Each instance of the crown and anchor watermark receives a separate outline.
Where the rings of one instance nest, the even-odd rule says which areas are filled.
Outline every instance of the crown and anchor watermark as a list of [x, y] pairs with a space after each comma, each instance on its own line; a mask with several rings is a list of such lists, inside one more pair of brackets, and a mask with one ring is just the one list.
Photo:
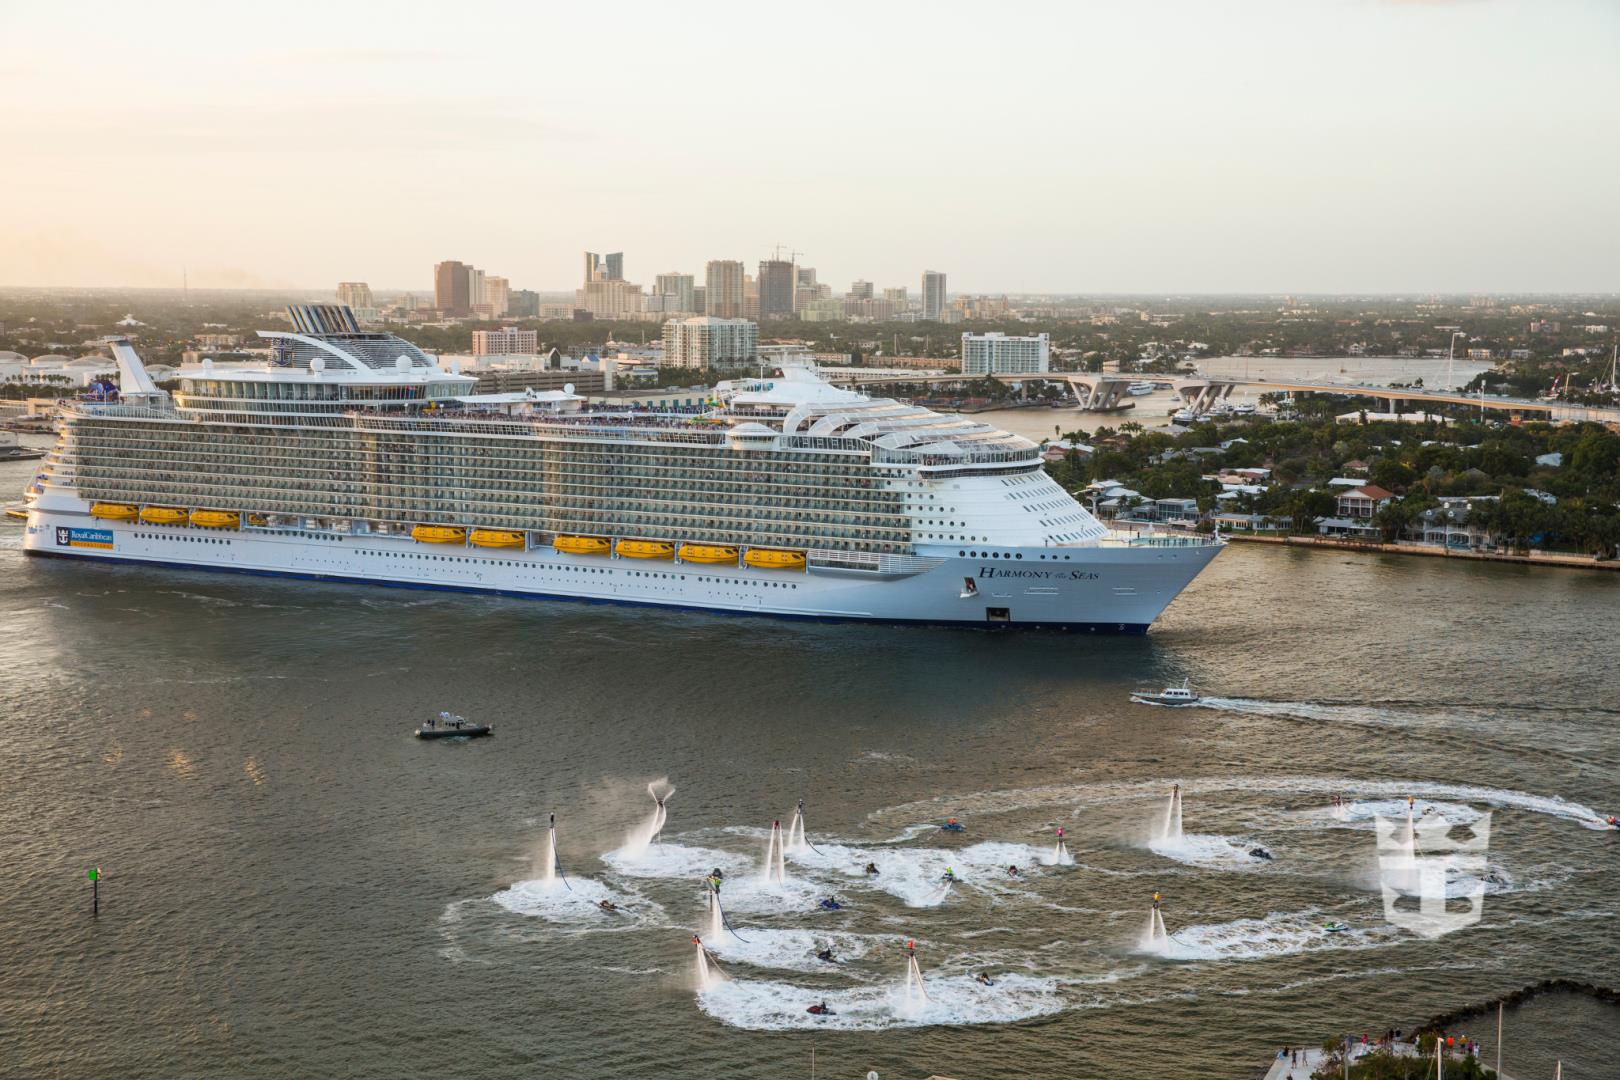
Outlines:
[[[1479, 922], [1482, 916], [1491, 816], [1488, 812], [1469, 824], [1470, 835], [1458, 839], [1450, 835], [1455, 823], [1440, 815], [1413, 817], [1413, 801], [1409, 796], [1406, 822], [1375, 816], [1380, 881], [1385, 917], [1390, 923], [1432, 939]], [[1448, 906], [1448, 881], [1474, 878], [1466, 890], [1449, 897], [1455, 901], [1467, 901], [1467, 908]], [[1416, 908], [1401, 904], [1403, 897], [1418, 899]]]

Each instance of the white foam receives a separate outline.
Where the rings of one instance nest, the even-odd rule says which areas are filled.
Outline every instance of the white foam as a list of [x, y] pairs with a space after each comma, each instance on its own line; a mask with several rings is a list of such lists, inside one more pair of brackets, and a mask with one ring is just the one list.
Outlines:
[[[840, 1030], [880, 1030], [896, 1028], [1004, 1023], [1060, 1012], [1066, 1005], [1056, 980], [1011, 974], [997, 978], [994, 986], [984, 986], [969, 976], [925, 977], [927, 1001], [908, 1002], [898, 978], [885, 985], [824, 992], [775, 981], [738, 980], [708, 988], [698, 995], [698, 1005], [707, 1014], [731, 1026], [751, 1030], [797, 1030], [821, 1028]], [[823, 1000], [836, 1015], [822, 1016], [805, 1012], [809, 1005]]]
[[[1018, 865], [1022, 871], [1040, 865], [1042, 853], [1031, 845], [1000, 842], [983, 842], [960, 849], [886, 847], [874, 849], [819, 842], [816, 848], [790, 853], [794, 863], [812, 869], [835, 872], [854, 879], [847, 887], [862, 887], [881, 891], [896, 897], [911, 908], [935, 907], [945, 902], [953, 886], [943, 878], [947, 867], [953, 870], [957, 884], [994, 890], [1016, 888], [1020, 880], [1005, 873], [1008, 865]], [[878, 875], [866, 875], [864, 868], [870, 862], [878, 866]]]
[[709, 848], [666, 843], [655, 843], [642, 849], [629, 845], [601, 856], [603, 862], [616, 871], [627, 876], [659, 878], [675, 878], [686, 877], [698, 879], [707, 877], [713, 868], [720, 867], [729, 876], [746, 870], [754, 863], [746, 856]]
[[820, 950], [830, 947], [840, 961], [859, 959], [872, 950], [879, 939], [863, 935], [844, 933], [819, 933], [809, 930], [739, 927], [718, 936], [703, 938], [712, 955], [723, 961], [761, 967], [800, 971], [838, 971], [838, 965], [816, 958]]
[[[538, 917], [552, 923], [615, 929], [636, 925], [663, 924], [665, 916], [662, 908], [655, 903], [633, 895], [620, 892], [595, 879], [570, 877], [565, 881], [561, 879], [520, 881], [490, 897], [494, 903], [516, 914]], [[598, 905], [604, 899], [619, 906], [619, 912], [604, 912]]]
[[1146, 845], [1154, 853], [1187, 865], [1206, 868], [1233, 869], [1253, 868], [1265, 865], [1267, 861], [1254, 857], [1249, 853], [1256, 844], [1241, 839], [1215, 835], [1185, 834], [1176, 839], [1154, 839]]
[[1364, 948], [1391, 943], [1398, 939], [1398, 931], [1392, 926], [1380, 925], [1372, 929], [1352, 929], [1336, 933], [1325, 931], [1322, 924], [1327, 921], [1319, 912], [1311, 910], [1292, 913], [1273, 912], [1260, 919], [1240, 919], [1225, 923], [1198, 925], [1172, 930], [1160, 954], [1173, 960], [1241, 960], [1290, 955], [1314, 950]]

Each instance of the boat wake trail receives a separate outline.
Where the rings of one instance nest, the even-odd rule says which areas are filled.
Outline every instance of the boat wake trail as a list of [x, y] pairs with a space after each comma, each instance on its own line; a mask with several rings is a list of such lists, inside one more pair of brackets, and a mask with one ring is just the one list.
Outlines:
[[1385, 923], [1369, 929], [1352, 929], [1335, 933], [1324, 929], [1325, 919], [1315, 910], [1292, 913], [1271, 912], [1262, 918], [1240, 919], [1223, 923], [1191, 926], [1172, 931], [1151, 951], [1168, 959], [1186, 961], [1258, 959], [1291, 955], [1313, 950], [1370, 948], [1397, 943], [1405, 936], [1396, 928]]
[[[738, 979], [709, 987], [698, 995], [698, 1005], [707, 1014], [731, 1026], [751, 1030], [795, 1030], [825, 1028], [866, 1031], [913, 1027], [1004, 1023], [1057, 1013], [1068, 1007], [1057, 980], [1018, 975], [1003, 975], [990, 988], [978, 983], [969, 975], [927, 978], [925, 998], [907, 994], [903, 985], [857, 987], [823, 993], [781, 982]], [[832, 1015], [817, 1015], [806, 1012], [809, 1005], [824, 1000]]]

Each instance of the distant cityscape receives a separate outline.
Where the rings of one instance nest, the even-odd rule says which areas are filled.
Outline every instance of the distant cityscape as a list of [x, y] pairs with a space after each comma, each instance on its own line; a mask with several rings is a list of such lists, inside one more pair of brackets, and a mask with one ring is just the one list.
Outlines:
[[871, 281], [857, 280], [839, 297], [830, 284], [819, 281], [816, 268], [799, 265], [794, 251], [785, 259], [779, 249], [772, 258], [759, 261], [753, 275], [742, 260], [708, 260], [701, 276], [674, 270], [654, 275], [651, 289], [626, 279], [624, 252], [582, 252], [582, 280], [570, 301], [545, 301], [539, 291], [512, 288], [510, 280], [454, 259], [434, 264], [432, 295], [406, 292], [380, 308], [366, 282], [340, 282], [337, 295], [364, 320], [435, 321], [466, 319], [536, 318], [546, 320], [662, 321], [674, 317], [706, 316], [721, 319], [901, 322], [930, 321], [949, 323], [1005, 317], [1012, 312], [1006, 296], [961, 296], [950, 302], [945, 272], [922, 270], [918, 292], [913, 296], [906, 285], [878, 289]]

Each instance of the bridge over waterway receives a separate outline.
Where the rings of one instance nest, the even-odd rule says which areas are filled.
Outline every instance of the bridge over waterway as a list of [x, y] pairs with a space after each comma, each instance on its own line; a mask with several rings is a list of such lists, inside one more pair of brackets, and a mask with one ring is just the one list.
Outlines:
[[[1127, 388], [1134, 382], [1147, 381], [1172, 388], [1186, 407], [1198, 414], [1210, 410], [1241, 387], [1262, 393], [1315, 394], [1373, 398], [1390, 402], [1392, 412], [1402, 403], [1453, 405], [1557, 421], [1586, 421], [1620, 425], [1620, 408], [1575, 405], [1562, 402], [1466, 394], [1460, 391], [1397, 387], [1355, 383], [1323, 383], [1218, 377], [1172, 377], [1079, 372], [1051, 372], [1035, 374], [997, 374], [989, 377], [1008, 385], [1059, 383], [1067, 385], [1082, 409], [1105, 412], [1120, 408], [1128, 398]], [[839, 385], [869, 387], [892, 385], [950, 385], [976, 381], [984, 376], [954, 374], [842, 374], [835, 368], [824, 368], [822, 374]]]

